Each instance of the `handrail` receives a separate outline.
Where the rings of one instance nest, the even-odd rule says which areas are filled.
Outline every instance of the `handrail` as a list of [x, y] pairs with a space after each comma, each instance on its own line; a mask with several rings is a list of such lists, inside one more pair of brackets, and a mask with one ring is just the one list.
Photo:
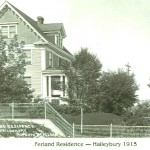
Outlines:
[[48, 103], [47, 104], [48, 107], [46, 107], [47, 113], [46, 111], [47, 117], [47, 119], [50, 119], [56, 126], [62, 130], [62, 132], [65, 132], [63, 133], [67, 135], [65, 136], [72, 136], [73, 134], [73, 129], [72, 125], [67, 122], [53, 107]]
[[57, 115], [61, 117], [63, 121], [67, 123], [69, 125], [71, 124], [65, 120], [53, 107], [48, 103], [47, 104]]

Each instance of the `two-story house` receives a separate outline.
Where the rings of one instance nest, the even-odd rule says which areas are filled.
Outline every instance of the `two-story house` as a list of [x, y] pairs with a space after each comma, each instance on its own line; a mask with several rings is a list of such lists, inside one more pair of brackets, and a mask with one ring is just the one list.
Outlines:
[[0, 29], [6, 40], [9, 40], [15, 36], [13, 35], [17, 35], [20, 42], [23, 41], [25, 42], [24, 49], [27, 57], [26, 62], [27, 60], [25, 79], [30, 87], [35, 90], [35, 95], [39, 95], [45, 98], [47, 98], [52, 102], [60, 104], [64, 102], [60, 100], [60, 97], [65, 97], [67, 93], [63, 90], [58, 90], [56, 87], [52, 85], [52, 81], [66, 83], [67, 81], [66, 76], [60, 68], [62, 62], [66, 61], [67, 62], [71, 62], [74, 58], [72, 54], [63, 46], [63, 40], [66, 36], [64, 27], [62, 23], [55, 23], [45, 24], [43, 17], [39, 16], [36, 21], [31, 18], [17, 8], [11, 4], [9, 2], [5, 1], [0, 8]]

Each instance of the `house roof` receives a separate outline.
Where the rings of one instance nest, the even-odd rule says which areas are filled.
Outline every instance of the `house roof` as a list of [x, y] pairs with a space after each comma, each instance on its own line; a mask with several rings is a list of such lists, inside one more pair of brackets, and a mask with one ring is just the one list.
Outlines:
[[61, 31], [62, 32], [62, 36], [65, 37], [66, 37], [65, 29], [64, 28], [63, 23], [52, 23], [48, 24], [38, 24], [38, 26], [40, 29], [41, 30], [44, 32], [48, 32], [57, 31]]
[[41, 37], [42, 40], [48, 44], [48, 43], [52, 46], [57, 48], [57, 49], [61, 50], [66, 53], [70, 55], [72, 56], [70, 57], [73, 57], [71, 53], [68, 50], [59, 48], [58, 46], [52, 43], [51, 42], [48, 36], [46, 36], [43, 32], [49, 31], [53, 31], [56, 30], [54, 31], [62, 30], [64, 34], [65, 37], [66, 35], [63, 24], [62, 23], [58, 23], [44, 24], [38, 24], [37, 21], [34, 20], [20, 10], [8, 2], [6, 0], [3, 5], [0, 7], [2, 7], [1, 10], [4, 6], [8, 5], [7, 6], [15, 10], [16, 14], [17, 12], [19, 16], [20, 15], [29, 25], [38, 35], [40, 37]]
[[38, 25], [42, 31], [46, 32], [47, 31], [51, 31], [60, 30], [62, 25], [62, 23], [53, 23], [49, 24], [38, 24]]

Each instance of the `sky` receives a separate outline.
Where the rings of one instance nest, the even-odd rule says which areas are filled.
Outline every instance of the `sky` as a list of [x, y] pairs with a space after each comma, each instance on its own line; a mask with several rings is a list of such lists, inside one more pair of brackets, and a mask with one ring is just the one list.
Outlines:
[[[150, 89], [147, 85], [150, 81], [150, 15], [150, 0], [7, 0], [12, 4], [32, 18], [36, 20], [37, 16], [43, 16], [45, 20], [43, 21], [46, 23], [63, 23], [67, 34], [67, 36], [64, 40], [64, 46], [73, 54], [81, 49], [82, 46], [88, 48], [91, 53], [96, 54], [99, 59], [103, 65], [102, 71], [110, 70], [115, 71], [119, 68], [123, 68], [126, 69], [125, 66], [128, 62], [131, 67], [131, 73], [134, 73], [136, 81], [139, 86], [138, 96], [140, 100], [145, 100], [150, 99]], [[4, 1], [5, 0], [0, 0], [0, 6]]]

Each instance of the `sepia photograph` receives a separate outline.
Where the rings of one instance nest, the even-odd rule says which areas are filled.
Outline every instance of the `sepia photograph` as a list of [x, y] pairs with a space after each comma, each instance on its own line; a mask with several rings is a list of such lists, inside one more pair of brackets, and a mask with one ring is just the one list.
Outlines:
[[[141, 141], [147, 141], [150, 136], [150, 65], [149, 61], [150, 53], [150, 1], [146, 0], [39, 0], [35, 1], [27, 0], [0, 0], [0, 142], [12, 139], [22, 141], [27, 140], [33, 140], [32, 146], [35, 148], [51, 147], [56, 148], [77, 148], [86, 149], [118, 147], [121, 148], [137, 148], [137, 146], [143, 146]], [[119, 139], [117, 143], [115, 139]]]

